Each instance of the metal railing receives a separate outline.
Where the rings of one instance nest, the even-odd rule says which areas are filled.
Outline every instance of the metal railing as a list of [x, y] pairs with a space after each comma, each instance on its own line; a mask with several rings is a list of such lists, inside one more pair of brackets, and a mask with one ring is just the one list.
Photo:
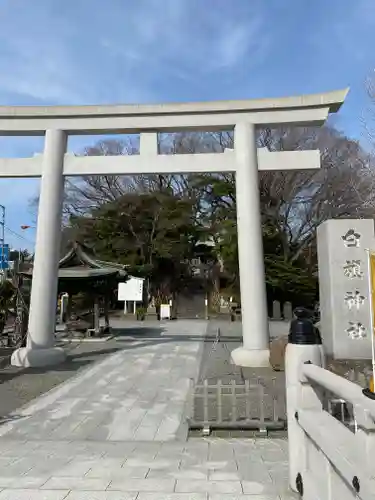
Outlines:
[[241, 383], [235, 380], [224, 382], [220, 379], [215, 382], [211, 382], [207, 379], [198, 384], [191, 380], [190, 395], [190, 406], [189, 425], [190, 429], [205, 429], [205, 433], [215, 429], [256, 430], [266, 434], [268, 430], [278, 430], [285, 429], [286, 423], [285, 412], [280, 405], [284, 406], [283, 395], [278, 394], [276, 386], [276, 379], [272, 379], [272, 386], [265, 387], [264, 381], [258, 378], [253, 381], [245, 380]]

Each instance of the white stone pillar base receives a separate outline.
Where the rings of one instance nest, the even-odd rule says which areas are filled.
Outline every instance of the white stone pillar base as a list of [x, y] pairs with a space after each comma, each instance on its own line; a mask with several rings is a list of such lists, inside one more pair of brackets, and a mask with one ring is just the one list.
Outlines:
[[257, 368], [270, 367], [270, 360], [269, 362], [270, 353], [269, 349], [248, 349], [243, 346], [234, 349], [231, 353], [231, 359], [234, 364], [238, 366], [245, 367], [252, 367]]
[[65, 361], [66, 357], [64, 349], [57, 347], [34, 349], [28, 347], [24, 347], [15, 350], [12, 354], [11, 359], [11, 365], [18, 367], [40, 367], [57, 365]]

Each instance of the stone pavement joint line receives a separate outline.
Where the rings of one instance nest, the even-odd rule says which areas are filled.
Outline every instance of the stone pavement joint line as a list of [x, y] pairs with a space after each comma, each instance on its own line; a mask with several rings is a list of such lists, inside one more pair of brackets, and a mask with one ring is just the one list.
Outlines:
[[[198, 376], [203, 342], [171, 338], [164, 342], [157, 338], [151, 342], [139, 340], [125, 345], [125, 349], [110, 356], [23, 408], [0, 427], [0, 500], [238, 500], [242, 499], [263, 500], [283, 500], [294, 498], [288, 489], [287, 441], [280, 439], [261, 440], [247, 439], [188, 439], [185, 419], [189, 380]], [[191, 322], [190, 331], [195, 337], [204, 336], [206, 324], [202, 322]], [[177, 323], [166, 326], [168, 333], [178, 333], [182, 328]]]

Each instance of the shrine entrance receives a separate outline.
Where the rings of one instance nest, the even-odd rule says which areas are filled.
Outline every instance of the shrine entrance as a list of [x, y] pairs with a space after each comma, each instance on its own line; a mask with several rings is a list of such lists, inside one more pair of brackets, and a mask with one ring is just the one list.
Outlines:
[[[0, 159], [0, 177], [41, 177], [41, 183], [27, 346], [12, 353], [12, 364], [19, 366], [40, 366], [62, 362], [65, 358], [64, 351], [54, 346], [54, 335], [64, 180], [65, 176], [193, 173], [202, 172], [236, 172], [237, 223], [243, 336], [243, 346], [232, 352], [232, 360], [236, 365], [260, 367], [269, 365], [269, 339], [258, 181], [258, 171], [315, 169], [320, 167], [320, 154], [318, 150], [273, 152], [263, 149], [258, 150], [256, 144], [256, 127], [323, 125], [330, 113], [338, 111], [346, 96], [347, 90], [313, 95], [270, 99], [150, 105], [74, 106], [27, 107], [11, 106], [0, 107], [0, 135], [45, 135], [44, 153], [30, 158]], [[180, 131], [184, 130], [234, 130], [234, 150], [223, 153], [162, 155], [158, 150], [158, 133]], [[66, 153], [67, 136], [71, 135], [98, 134], [119, 134], [140, 132], [140, 154], [132, 156], [97, 157], [93, 156], [78, 157]]]

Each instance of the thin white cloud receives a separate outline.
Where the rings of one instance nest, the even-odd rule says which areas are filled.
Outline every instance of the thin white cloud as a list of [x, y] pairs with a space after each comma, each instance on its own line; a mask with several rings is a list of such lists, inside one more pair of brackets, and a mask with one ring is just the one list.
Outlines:
[[268, 37], [265, 33], [262, 17], [258, 16], [246, 23], [228, 23], [219, 35], [217, 46], [218, 59], [213, 69], [219, 70], [222, 69], [232, 69], [242, 64], [245, 59], [249, 66], [255, 66], [259, 61], [261, 57], [265, 56], [269, 46], [268, 41]]
[[211, 8], [202, 9], [202, 4], [196, 0], [166, 0], [161, 10], [159, 1], [151, 0], [140, 0], [135, 9], [128, 13], [128, 17], [131, 21], [125, 40], [122, 34], [114, 34], [101, 40], [103, 45], [132, 66], [146, 65], [154, 71], [159, 68], [159, 70], [188, 80], [193, 73], [194, 78], [216, 72], [237, 70], [242, 64], [245, 56], [248, 66], [257, 65], [260, 55], [264, 56], [269, 46], [269, 36], [265, 27], [264, 10], [259, 2], [253, 2], [254, 9], [248, 9], [245, 16], [241, 17], [231, 5], [220, 2], [217, 9]]
[[[37, 24], [37, 29], [29, 30], [21, 23], [19, 30], [10, 27], [6, 27], [0, 31], [0, 40], [2, 47], [2, 54], [0, 60], [0, 90], [14, 94], [25, 96], [44, 101], [53, 101], [57, 103], [73, 103], [80, 102], [85, 96], [84, 90], [75, 78], [76, 72], [76, 62], [69, 51], [67, 41], [70, 32], [67, 28], [61, 27], [61, 32], [55, 35]], [[48, 24], [48, 20], [42, 17], [39, 21], [41, 25]]]
[[113, 100], [128, 102], [158, 100], [159, 90], [154, 88], [150, 82], [155, 77], [169, 75], [185, 80], [224, 71], [229, 73], [240, 67], [245, 57], [248, 65], [255, 65], [267, 49], [268, 36], [265, 31], [264, 10], [260, 1], [252, 2], [253, 8], [247, 8], [243, 16], [228, 2], [208, 2], [204, 9], [200, 0], [163, 0], [162, 7], [160, 0], [130, 0], [126, 3], [114, 2], [113, 8], [103, 11], [94, 8], [87, 12], [87, 6], [92, 4], [86, 0], [77, 0], [77, 12], [59, 9], [55, 0], [44, 0], [32, 5], [25, 0], [16, 0], [0, 18], [0, 82], [0, 91], [55, 104], [73, 104], [103, 102], [113, 95]]

